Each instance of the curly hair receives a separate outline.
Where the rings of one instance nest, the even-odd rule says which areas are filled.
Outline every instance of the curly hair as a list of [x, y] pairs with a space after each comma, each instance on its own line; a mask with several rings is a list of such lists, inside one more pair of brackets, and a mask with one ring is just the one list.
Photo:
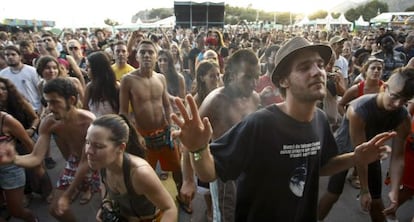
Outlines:
[[3, 110], [11, 115], [21, 123], [25, 128], [29, 128], [36, 117], [36, 114], [32, 107], [26, 100], [11, 81], [5, 78], [0, 77], [0, 82], [4, 84], [8, 93], [7, 99], [3, 105]]

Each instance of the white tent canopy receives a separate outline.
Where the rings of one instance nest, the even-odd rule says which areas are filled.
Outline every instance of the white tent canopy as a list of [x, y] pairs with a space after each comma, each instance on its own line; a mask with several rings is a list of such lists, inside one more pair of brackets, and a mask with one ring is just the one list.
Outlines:
[[352, 22], [348, 21], [345, 17], [344, 13], [341, 13], [341, 14], [337, 20], [336, 18], [336, 22], [338, 22], [338, 24], [352, 24]]
[[355, 21], [355, 25], [358, 26], [369, 26], [369, 22], [368, 22], [364, 20], [362, 15], [360, 15], [360, 17]]
[[414, 12], [388, 12], [386, 13], [382, 13], [375, 17], [370, 20], [371, 23], [382, 23], [399, 22], [403, 22], [408, 18], [414, 16]]

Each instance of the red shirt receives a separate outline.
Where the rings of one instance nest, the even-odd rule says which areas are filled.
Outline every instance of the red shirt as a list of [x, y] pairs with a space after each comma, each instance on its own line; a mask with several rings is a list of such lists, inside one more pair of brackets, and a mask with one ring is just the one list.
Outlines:
[[272, 82], [269, 76], [265, 74], [260, 77], [256, 86], [255, 91], [259, 93], [265, 88], [268, 86], [271, 86], [273, 91], [273, 94], [270, 95], [263, 98], [263, 97], [260, 98], [262, 99], [261, 102], [262, 106], [266, 106], [275, 103], [279, 103], [285, 101], [279, 93], [276, 87]]

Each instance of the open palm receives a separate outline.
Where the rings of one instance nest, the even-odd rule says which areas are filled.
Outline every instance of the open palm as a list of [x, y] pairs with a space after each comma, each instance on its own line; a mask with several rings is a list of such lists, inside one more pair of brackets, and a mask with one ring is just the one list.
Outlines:
[[207, 117], [206, 117], [201, 120], [196, 103], [191, 95], [187, 95], [186, 100], [190, 109], [190, 114], [186, 109], [185, 105], [184, 105], [182, 100], [178, 98], [175, 99], [175, 103], [180, 111], [182, 118], [180, 118], [175, 114], [170, 115], [172, 119], [180, 129], [177, 131], [173, 132], [173, 136], [178, 136], [180, 140], [185, 146], [190, 151], [195, 151], [201, 148], [206, 146], [209, 142], [212, 135], [212, 128], [210, 123]]

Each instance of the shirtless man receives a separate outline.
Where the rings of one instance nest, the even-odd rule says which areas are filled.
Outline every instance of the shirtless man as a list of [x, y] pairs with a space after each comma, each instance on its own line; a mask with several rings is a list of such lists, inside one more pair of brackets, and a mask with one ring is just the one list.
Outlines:
[[[260, 73], [260, 69], [257, 56], [250, 50], [244, 49], [236, 52], [230, 57], [226, 66], [226, 72], [224, 75], [224, 86], [213, 90], [204, 100], [200, 107], [200, 117], [208, 117], [213, 128], [212, 140], [217, 139], [235, 124], [239, 122], [247, 115], [256, 111], [260, 103], [260, 99], [259, 94], [254, 91]], [[236, 185], [234, 180], [224, 182], [219, 179], [217, 181], [210, 184], [210, 189], [212, 194], [215, 218], [221, 214], [221, 221], [235, 221], [234, 215], [235, 209]], [[220, 213], [216, 208], [219, 203]], [[185, 179], [185, 183], [192, 180]], [[218, 200], [216, 190], [213, 189], [218, 189]], [[184, 159], [189, 161], [189, 157]]]
[[48, 81], [43, 89], [44, 98], [48, 105], [50, 112], [46, 117], [42, 119], [39, 129], [39, 137], [34, 147], [33, 152], [27, 155], [19, 156], [17, 155], [14, 160], [14, 164], [24, 167], [33, 167], [39, 165], [50, 148], [50, 143], [53, 136], [59, 149], [67, 163], [60, 177], [58, 178], [57, 187], [54, 191], [52, 203], [49, 210], [50, 214], [60, 221], [76, 221], [76, 217], [72, 212], [69, 207], [72, 195], [77, 192], [79, 185], [89, 185], [92, 192], [99, 191], [99, 175], [96, 171], [88, 175], [89, 169], [83, 150], [85, 146], [85, 138], [88, 127], [95, 117], [91, 112], [84, 110], [75, 108], [77, 101], [77, 91], [71, 80], [63, 78], [58, 78]]
[[156, 47], [153, 42], [146, 40], [142, 40], [139, 45], [136, 57], [141, 67], [128, 74], [124, 75], [121, 80], [120, 93], [120, 114], [128, 114], [128, 104], [131, 103], [136, 127], [139, 133], [144, 137], [147, 150], [147, 160], [154, 169], [159, 159], [162, 170], [167, 171], [172, 171], [174, 180], [179, 191], [182, 184], [182, 176], [180, 166], [180, 154], [178, 148], [171, 139], [170, 132], [170, 119], [169, 117], [172, 112], [167, 91], [167, 84], [164, 75], [154, 72], [157, 55]]

